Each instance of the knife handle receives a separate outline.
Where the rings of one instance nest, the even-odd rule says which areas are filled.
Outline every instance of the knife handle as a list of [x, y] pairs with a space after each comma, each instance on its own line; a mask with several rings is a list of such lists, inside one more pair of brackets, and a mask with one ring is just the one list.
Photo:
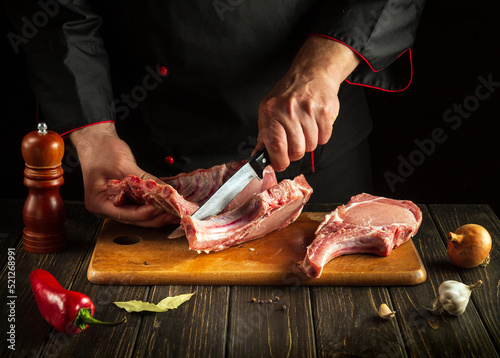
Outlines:
[[264, 147], [263, 147], [257, 151], [249, 160], [248, 162], [259, 177], [261, 180], [263, 177], [263, 172], [264, 168], [270, 165], [270, 160], [269, 155], [266, 148]]

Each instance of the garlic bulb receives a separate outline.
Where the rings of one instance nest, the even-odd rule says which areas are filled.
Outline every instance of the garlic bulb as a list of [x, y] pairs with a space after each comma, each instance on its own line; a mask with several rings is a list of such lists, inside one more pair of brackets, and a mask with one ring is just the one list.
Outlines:
[[438, 311], [441, 313], [445, 311], [452, 315], [457, 316], [463, 314], [467, 306], [472, 290], [482, 285], [482, 281], [480, 280], [472, 285], [467, 285], [457, 281], [450, 280], [442, 283], [439, 287], [439, 295], [433, 302], [432, 311]]

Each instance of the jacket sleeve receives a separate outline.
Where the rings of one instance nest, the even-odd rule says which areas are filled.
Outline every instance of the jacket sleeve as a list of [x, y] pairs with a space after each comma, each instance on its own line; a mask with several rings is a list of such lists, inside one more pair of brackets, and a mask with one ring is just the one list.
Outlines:
[[364, 59], [353, 73], [347, 78], [346, 82], [389, 91], [400, 91], [406, 89], [411, 82], [413, 73], [411, 53], [411, 48], [415, 40], [418, 23], [424, 4], [424, 0], [325, 0], [319, 10], [318, 16], [311, 30], [311, 35], [322, 36], [339, 42], [349, 47]]
[[23, 46], [26, 57], [28, 78], [35, 96], [39, 104], [43, 117], [49, 128], [63, 135], [75, 129], [96, 123], [115, 120], [108, 60], [103, 42], [97, 31], [101, 24], [101, 19], [93, 13], [85, 1], [77, 0], [72, 1], [54, 0], [36, 2], [27, 0], [4, 0], [6, 8], [16, 29], [17, 34], [10, 37], [11, 44], [16, 52]]

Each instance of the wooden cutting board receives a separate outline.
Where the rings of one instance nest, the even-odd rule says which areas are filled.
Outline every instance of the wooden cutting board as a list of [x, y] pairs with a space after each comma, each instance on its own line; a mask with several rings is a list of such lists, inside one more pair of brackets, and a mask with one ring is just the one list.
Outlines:
[[166, 237], [175, 227], [156, 229], [141, 228], [136, 226], [122, 224], [106, 219], [100, 232], [88, 270], [88, 278], [92, 283], [116, 285], [151, 285], [156, 284], [205, 285], [285, 285], [290, 286], [307, 285], [365, 286], [410, 285], [418, 284], [426, 280], [426, 272], [412, 240], [393, 250], [390, 256], [382, 257], [366, 254], [345, 255], [332, 260], [326, 265], [320, 278], [314, 279], [306, 278], [296, 263], [304, 258], [307, 247], [314, 238], [314, 232], [325, 216], [326, 212], [303, 212], [295, 222], [284, 229], [272, 233], [262, 238], [221, 251], [207, 254], [189, 250], [188, 243], [185, 237], [171, 240]]

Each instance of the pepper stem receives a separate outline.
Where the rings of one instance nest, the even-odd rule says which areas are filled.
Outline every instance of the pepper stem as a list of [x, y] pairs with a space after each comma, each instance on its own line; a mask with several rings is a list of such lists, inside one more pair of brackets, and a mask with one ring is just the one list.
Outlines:
[[96, 319], [91, 316], [91, 310], [87, 308], [83, 308], [79, 310], [74, 322], [75, 326], [83, 330], [89, 325], [106, 326], [116, 326], [126, 322], [127, 320], [125, 316], [121, 321], [110, 322], [103, 322]]

